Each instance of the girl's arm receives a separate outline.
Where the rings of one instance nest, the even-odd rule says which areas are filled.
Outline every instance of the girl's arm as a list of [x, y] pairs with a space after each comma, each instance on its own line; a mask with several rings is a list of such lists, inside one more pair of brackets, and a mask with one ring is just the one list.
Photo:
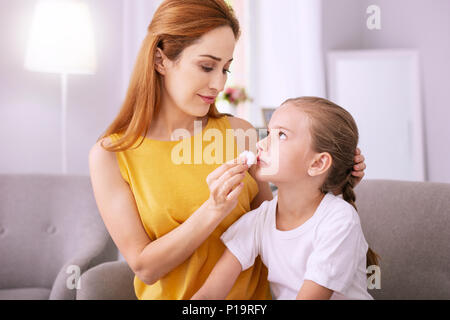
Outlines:
[[332, 295], [333, 291], [316, 283], [316, 282], [309, 280], [305, 280], [296, 298], [298, 300], [326, 300], [330, 299], [331, 295]]
[[217, 263], [201, 288], [193, 296], [190, 300], [224, 300], [232, 288], [242, 269], [241, 265], [238, 259], [232, 254], [230, 250], [225, 249], [225, 251]]

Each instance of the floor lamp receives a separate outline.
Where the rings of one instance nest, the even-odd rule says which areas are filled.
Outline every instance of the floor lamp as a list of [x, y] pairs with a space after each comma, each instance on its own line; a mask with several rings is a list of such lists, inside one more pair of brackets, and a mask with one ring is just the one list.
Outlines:
[[61, 121], [62, 173], [67, 174], [67, 144], [66, 134], [67, 128], [66, 123], [67, 119], [67, 83], [69, 74], [94, 74], [96, 70], [96, 57], [92, 24], [89, 9], [86, 3], [81, 0], [40, 0], [36, 5], [30, 33], [24, 67], [28, 70], [33, 71], [61, 74], [61, 102], [62, 106]]

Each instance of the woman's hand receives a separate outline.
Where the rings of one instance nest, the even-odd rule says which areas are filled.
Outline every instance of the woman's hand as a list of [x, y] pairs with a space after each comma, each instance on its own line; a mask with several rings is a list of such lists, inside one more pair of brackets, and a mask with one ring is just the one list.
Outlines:
[[238, 202], [238, 197], [242, 190], [243, 186], [243, 180], [245, 176], [245, 172], [248, 170], [248, 166], [245, 164], [243, 159], [237, 158], [224, 164], [217, 168], [207, 176], [206, 181], [210, 190], [210, 198], [207, 200], [209, 208], [224, 217], [230, 213], [236, 206]]
[[364, 161], [365, 159], [363, 155], [361, 154], [361, 150], [358, 148], [356, 148], [354, 160], [355, 165], [354, 163], [352, 174], [355, 178], [355, 186], [361, 181], [365, 174], [364, 171], [366, 169], [366, 165]]

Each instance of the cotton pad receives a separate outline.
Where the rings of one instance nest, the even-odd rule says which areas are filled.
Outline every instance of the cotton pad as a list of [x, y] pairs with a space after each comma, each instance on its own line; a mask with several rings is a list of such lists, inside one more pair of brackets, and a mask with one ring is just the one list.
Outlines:
[[239, 156], [239, 158], [244, 157], [245, 157], [247, 161], [246, 162], [248, 166], [249, 167], [254, 164], [256, 164], [256, 157], [254, 153], [250, 151], [243, 151]]

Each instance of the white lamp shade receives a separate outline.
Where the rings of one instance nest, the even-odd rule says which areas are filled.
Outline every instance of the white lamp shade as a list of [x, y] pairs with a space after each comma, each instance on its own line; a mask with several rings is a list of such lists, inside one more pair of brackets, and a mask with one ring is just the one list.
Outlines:
[[56, 73], [79, 74], [93, 74], [96, 70], [96, 59], [93, 30], [88, 5], [80, 0], [40, 0], [36, 6], [29, 39], [25, 62], [25, 68], [32, 71]]

